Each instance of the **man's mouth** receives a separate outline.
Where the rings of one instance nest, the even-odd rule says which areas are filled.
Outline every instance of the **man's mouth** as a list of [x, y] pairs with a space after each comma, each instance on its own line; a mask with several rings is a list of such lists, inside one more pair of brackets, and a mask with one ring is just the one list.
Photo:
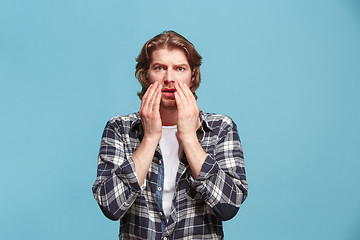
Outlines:
[[162, 89], [162, 92], [174, 93], [176, 90], [175, 88], [166, 88]]
[[176, 89], [174, 88], [163, 88], [162, 91], [163, 96], [167, 97], [165, 98], [175, 99], [175, 93]]

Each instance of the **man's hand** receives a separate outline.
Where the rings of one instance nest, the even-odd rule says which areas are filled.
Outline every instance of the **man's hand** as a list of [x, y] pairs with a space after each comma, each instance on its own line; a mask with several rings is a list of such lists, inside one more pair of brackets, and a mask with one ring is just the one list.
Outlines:
[[154, 84], [150, 85], [142, 99], [140, 110], [139, 112], [144, 130], [144, 136], [140, 144], [137, 149], [133, 154], [133, 159], [135, 166], [136, 173], [139, 185], [141, 186], [145, 179], [147, 174], [155, 152], [157, 145], [161, 138], [162, 132], [162, 125], [159, 108], [160, 108], [161, 94], [161, 88], [163, 87], [156, 82]]
[[178, 120], [177, 124], [178, 132], [178, 138], [181, 143], [183, 148], [192, 172], [192, 176], [195, 180], [197, 178], [200, 172], [206, 157], [206, 152], [204, 151], [197, 138], [196, 131], [200, 127], [199, 110], [195, 98], [189, 88], [189, 87], [181, 83], [176, 83], [175, 86], [176, 87], [175, 98], [177, 106], [178, 114]]
[[156, 144], [159, 142], [162, 135], [162, 125], [159, 108], [160, 108], [161, 94], [162, 85], [160, 85], [156, 82], [150, 85], [142, 99], [140, 110], [139, 112], [144, 130], [144, 138], [151, 140], [156, 142]]
[[199, 110], [195, 98], [193, 94], [187, 85], [180, 82], [176, 82], [175, 86], [176, 90], [175, 94], [175, 98], [177, 106], [178, 115], [177, 120], [178, 133], [178, 137], [180, 141], [187, 140], [185, 139], [196, 137], [196, 130], [200, 127]]

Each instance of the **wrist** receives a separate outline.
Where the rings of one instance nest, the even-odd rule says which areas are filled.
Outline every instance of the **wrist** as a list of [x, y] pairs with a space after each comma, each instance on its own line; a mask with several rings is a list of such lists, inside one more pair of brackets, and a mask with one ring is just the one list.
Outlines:
[[141, 142], [144, 142], [145, 144], [154, 145], [156, 146], [159, 142], [161, 138], [161, 135], [157, 136], [151, 135], [153, 136], [144, 135], [144, 136]]
[[199, 143], [196, 133], [193, 133], [189, 134], [180, 134], [179, 137], [180, 141], [183, 146], [185, 145], [189, 145], [197, 143]]

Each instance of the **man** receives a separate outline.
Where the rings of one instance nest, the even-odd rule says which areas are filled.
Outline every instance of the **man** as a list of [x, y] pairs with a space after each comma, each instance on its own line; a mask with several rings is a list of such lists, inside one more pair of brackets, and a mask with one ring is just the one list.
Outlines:
[[107, 123], [102, 138], [98, 162], [98, 175], [93, 187], [94, 196], [106, 216], [114, 221], [120, 219], [120, 239], [223, 239], [222, 222], [235, 216], [241, 204], [246, 199], [248, 186], [246, 181], [242, 149], [235, 124], [228, 116], [205, 113], [198, 109], [195, 91], [199, 87], [201, 58], [191, 43], [182, 36], [172, 31], [168, 31], [154, 37], [146, 43], [137, 59], [136, 75], [142, 86], [142, 90], [138, 95], [142, 101], [139, 112], [124, 116], [114, 117]]

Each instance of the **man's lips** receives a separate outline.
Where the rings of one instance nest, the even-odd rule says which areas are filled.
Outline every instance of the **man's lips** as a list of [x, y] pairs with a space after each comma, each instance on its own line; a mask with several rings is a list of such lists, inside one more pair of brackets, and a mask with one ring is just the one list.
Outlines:
[[175, 99], [175, 93], [176, 89], [174, 88], [163, 88], [162, 91], [163, 96], [167, 97], [165, 98]]
[[177, 90], [174, 88], [164, 88], [163, 87], [162, 92], [168, 92], [173, 93]]

